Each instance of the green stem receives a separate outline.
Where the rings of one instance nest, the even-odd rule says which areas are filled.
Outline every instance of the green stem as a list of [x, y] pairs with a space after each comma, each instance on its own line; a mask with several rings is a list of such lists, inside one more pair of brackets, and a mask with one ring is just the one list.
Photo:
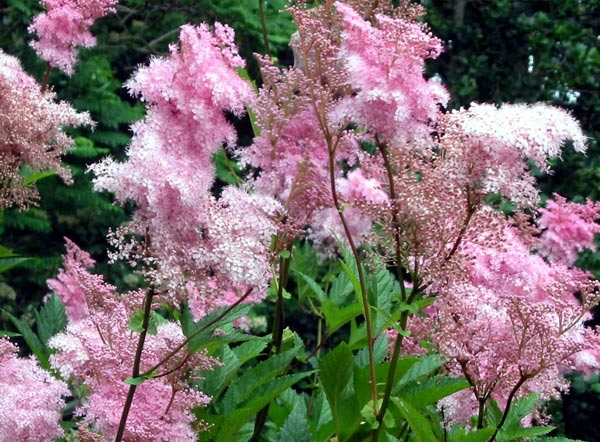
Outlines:
[[[143, 349], [148, 329], [152, 304], [154, 293], [152, 289], [149, 289], [145, 296], [142, 326], [142, 330], [139, 336], [135, 354], [132, 372], [132, 378], [137, 378], [140, 374], [140, 368]], [[128, 416], [132, 403], [137, 386], [137, 385], [130, 384], [129, 389], [123, 409], [116, 437], [114, 442], [121, 442], [123, 438], [124, 433]]]
[[252, 291], [251, 287], [233, 304], [226, 309], [223, 313], [219, 315], [207, 324], [197, 330], [188, 337], [186, 339], [154, 366], [139, 375], [140, 377], [144, 377], [148, 376], [164, 364], [173, 357], [193, 339], [198, 335], [223, 318], [239, 305], [249, 296]]
[[261, 24], [262, 31], [262, 35], [265, 48], [265, 53], [267, 57], [271, 58], [270, 45], [269, 45], [267, 29], [266, 21], [266, 17], [264, 7], [264, 0], [259, 0], [259, 12]]
[[371, 392], [371, 396], [373, 403], [374, 414], [378, 415], [378, 402], [377, 381], [375, 369], [374, 344], [374, 340], [370, 310], [370, 304], [368, 298], [362, 262], [361, 258], [351, 233], [338, 196], [335, 180], [335, 147], [333, 144], [331, 135], [327, 132], [324, 132], [327, 143], [329, 156], [330, 188], [331, 188], [333, 201], [343, 226], [345, 234], [356, 263], [363, 306], [363, 314], [365, 322], [367, 337], [367, 346], [369, 359]]
[[494, 432], [488, 441], [489, 442], [494, 442], [496, 438], [499, 431], [504, 424], [508, 416], [514, 397], [520, 388], [531, 376], [521, 375], [521, 377], [515, 386], [511, 391], [507, 399], [507, 404], [503, 415]]
[[[382, 156], [387, 175], [391, 204], [392, 224], [394, 240], [395, 254], [395, 266], [397, 279], [401, 288], [401, 302], [411, 303], [418, 292], [416, 288], [411, 292], [410, 299], [407, 298], [402, 272], [401, 259], [400, 220], [396, 205], [397, 195], [395, 188], [394, 177], [394, 173], [387, 146], [379, 141], [376, 136], [376, 144]], [[398, 333], [394, 345], [384, 391], [381, 407], [376, 418], [379, 424], [372, 435], [372, 441], [376, 442], [378, 438], [389, 403], [393, 386], [395, 374], [404, 336]], [[405, 330], [409, 316], [408, 311], [402, 311], [399, 323], [402, 330]]]
[[[286, 248], [288, 255], [280, 259], [280, 267], [275, 315], [273, 324], [272, 341], [272, 349], [275, 354], [280, 354], [283, 340], [283, 334], [285, 317], [283, 292], [288, 280], [291, 261], [291, 253], [293, 246], [293, 242], [290, 242]], [[257, 413], [254, 425], [253, 435], [249, 442], [258, 442], [262, 431], [265, 425], [270, 405], [269, 403]]]

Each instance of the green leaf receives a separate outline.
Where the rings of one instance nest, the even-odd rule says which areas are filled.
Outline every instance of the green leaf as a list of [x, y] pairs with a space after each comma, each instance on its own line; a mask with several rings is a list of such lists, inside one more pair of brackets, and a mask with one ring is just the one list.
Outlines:
[[140, 385], [147, 380], [143, 377], [129, 377], [122, 381], [126, 384], [131, 385]]
[[358, 303], [354, 303], [341, 308], [331, 301], [326, 301], [322, 304], [321, 309], [326, 321], [328, 334], [331, 334], [358, 316], [362, 314], [363, 311], [361, 307]]
[[303, 402], [300, 402], [301, 406], [294, 407], [285, 422], [280, 431], [278, 441], [281, 442], [311, 442], [311, 431], [306, 416], [306, 408]]
[[263, 339], [247, 335], [241, 334], [233, 331], [227, 335], [220, 334], [215, 336], [214, 332], [218, 329], [227, 329], [231, 330], [231, 323], [237, 319], [248, 315], [251, 306], [245, 304], [240, 304], [227, 313], [228, 307], [224, 307], [217, 309], [204, 317], [200, 321], [195, 322], [189, 309], [185, 309], [181, 317], [181, 324], [184, 335], [188, 338], [192, 337], [188, 345], [188, 352], [191, 354], [205, 348], [214, 348], [226, 343], [237, 342], [252, 339]]
[[431, 422], [422, 415], [411, 405], [400, 398], [391, 398], [408, 424], [414, 435], [417, 442], [437, 442], [434, 432], [431, 425]]
[[323, 357], [320, 362], [321, 378], [321, 382], [329, 403], [338, 437], [340, 442], [346, 441], [351, 434], [358, 428], [361, 418], [360, 411], [363, 407], [358, 403], [353, 385], [354, 371], [354, 356], [346, 344], [342, 342], [338, 346]]
[[315, 442], [322, 442], [329, 441], [331, 436], [335, 432], [335, 427], [331, 410], [325, 394], [323, 390], [320, 390], [313, 402], [310, 424]]
[[263, 408], [276, 398], [281, 393], [305, 377], [314, 372], [305, 372], [280, 377], [270, 380], [261, 385], [248, 399], [250, 399], [241, 406], [236, 408], [229, 414], [223, 420], [214, 442], [229, 442], [237, 440], [235, 436], [239, 433], [243, 426]]
[[465, 380], [461, 378], [452, 378], [444, 376], [439, 376], [420, 382], [409, 383], [405, 388], [402, 388], [399, 394], [403, 398], [417, 408], [422, 408], [428, 405], [433, 404], [445, 397], [449, 396], [454, 393], [469, 387], [469, 383]]
[[53, 294], [46, 302], [40, 310], [39, 312], [35, 311], [37, 334], [45, 347], [49, 339], [58, 333], [64, 330], [67, 324], [67, 317], [64, 306], [56, 294]]
[[486, 428], [480, 429], [476, 431], [469, 431], [456, 425], [448, 435], [448, 442], [487, 442], [491, 436], [495, 432], [495, 428]]
[[327, 297], [326, 293], [322, 290], [321, 286], [315, 280], [309, 276], [300, 272], [298, 272], [301, 278], [305, 281], [319, 301], [319, 302], [323, 303], [327, 301]]
[[2, 273], [20, 264], [29, 260], [30, 260], [30, 258], [24, 257], [16, 257], [12, 258], [1, 258], [0, 261], [0, 273]]
[[21, 321], [10, 313], [5, 311], [6, 314], [23, 338], [30, 349], [37, 358], [41, 366], [45, 369], [50, 369], [49, 357], [48, 356], [45, 345], [44, 346], [38, 337], [27, 324]]
[[260, 388], [268, 381], [284, 371], [295, 357], [301, 352], [301, 346], [297, 346], [287, 351], [273, 356], [268, 359], [247, 370], [238, 378], [233, 381], [229, 387], [222, 401], [222, 413], [226, 415], [232, 413], [235, 408], [247, 401], [256, 394], [256, 390]]
[[4, 246], [0, 245], [0, 258], [14, 257], [17, 256], [12, 250]]
[[402, 387], [432, 373], [436, 372], [438, 368], [442, 366], [444, 362], [440, 356], [436, 354], [429, 355], [419, 358], [417, 362], [413, 364], [397, 383], [394, 385], [393, 394], [398, 395]]
[[346, 262], [340, 260], [340, 263], [346, 275], [351, 282], [361, 307], [364, 310], [361, 285], [357, 276]]
[[24, 178], [23, 183], [26, 186], [30, 185], [44, 178], [56, 175], [56, 171], [50, 170], [35, 172], [29, 170], [23, 173]]

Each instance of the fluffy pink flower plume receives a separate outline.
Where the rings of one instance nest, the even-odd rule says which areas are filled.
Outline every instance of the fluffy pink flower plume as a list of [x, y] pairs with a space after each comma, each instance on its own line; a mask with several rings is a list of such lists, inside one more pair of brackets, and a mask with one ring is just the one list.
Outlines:
[[82, 250], [67, 238], [65, 238], [67, 255], [63, 255], [63, 262], [64, 268], [59, 269], [58, 274], [56, 278], [47, 280], [47, 286], [58, 295], [65, 308], [68, 320], [72, 322], [77, 321], [88, 315], [88, 307], [84, 291], [80, 284], [81, 274], [94, 266], [95, 262], [88, 253]]
[[[217, 200], [210, 191], [215, 178], [213, 156], [224, 143], [233, 148], [236, 141], [235, 130], [225, 117], [226, 110], [240, 116], [254, 99], [253, 88], [233, 70], [244, 65], [233, 43], [233, 29], [217, 23], [213, 33], [206, 24], [196, 27], [186, 25], [181, 27], [180, 46], [172, 45], [169, 57], [152, 59], [148, 66], [140, 68], [127, 85], [132, 93], [140, 96], [148, 105], [148, 112], [144, 120], [134, 126], [134, 136], [128, 150], [128, 161], [116, 164], [111, 158], [94, 166], [96, 188], [113, 191], [119, 201], [134, 200], [139, 207], [127, 232], [146, 235], [150, 238], [155, 270], [148, 274], [154, 284], [161, 288], [169, 302], [178, 303], [186, 297], [197, 319], [215, 307], [233, 302], [232, 295], [238, 296], [252, 290], [251, 300], [261, 299], [270, 278], [269, 239], [277, 230], [274, 219], [280, 205], [270, 198], [252, 195], [240, 189], [226, 188]], [[122, 241], [120, 258], [133, 258], [124, 251]]]
[[578, 253], [586, 249], [596, 250], [594, 239], [596, 233], [600, 233], [600, 226], [597, 222], [600, 218], [600, 203], [594, 202], [588, 199], [585, 204], [581, 204], [569, 202], [562, 196], [554, 193], [554, 200], [547, 200], [545, 208], [539, 209], [540, 217], [537, 224], [543, 229], [538, 247], [540, 252], [550, 260], [568, 265], [574, 265], [577, 259]]
[[377, 26], [372, 25], [349, 6], [341, 2], [336, 2], [335, 6], [341, 17], [343, 26], [342, 41], [340, 56], [344, 62], [348, 77], [348, 82], [355, 92], [352, 96], [342, 100], [338, 112], [344, 114], [357, 124], [378, 134], [386, 140], [393, 143], [400, 143], [424, 136], [428, 137], [431, 130], [430, 124], [437, 119], [440, 104], [445, 105], [450, 97], [442, 84], [423, 78], [425, 59], [435, 58], [442, 52], [442, 41], [425, 31], [422, 23], [408, 21], [376, 14]]
[[[539, 255], [531, 253], [510, 227], [506, 226], [502, 237], [495, 243], [474, 239], [465, 246], [464, 252], [470, 259], [465, 261], [466, 279], [454, 278], [447, 287], [440, 291], [436, 301], [428, 312], [428, 318], [413, 318], [412, 330], [416, 340], [430, 336], [439, 350], [450, 359], [448, 366], [451, 373], [468, 379], [472, 389], [442, 401], [445, 416], [450, 420], [468, 424], [472, 415], [476, 413], [479, 399], [491, 397], [504, 407], [510, 392], [524, 376], [525, 382], [518, 392], [517, 397], [533, 392], [539, 393], [543, 399], [555, 397], [568, 386], [563, 376], [566, 372], [577, 370], [587, 373], [600, 366], [598, 336], [593, 330], [585, 328], [584, 322], [589, 316], [589, 311], [598, 301], [598, 287], [585, 272], [559, 264], [546, 263]], [[582, 293], [581, 303], [573, 296], [577, 292]]]
[[446, 114], [441, 130], [442, 136], [441, 144], [449, 156], [448, 172], [452, 177], [463, 181], [470, 187], [485, 195], [492, 193], [499, 193], [522, 206], [532, 207], [538, 204], [538, 191], [535, 185], [535, 180], [529, 172], [526, 160], [531, 158], [542, 171], [549, 171], [547, 160], [552, 157], [560, 157], [563, 144], [570, 139], [576, 152], [586, 152], [586, 139], [578, 123], [567, 111], [541, 103], [532, 105], [518, 104], [505, 104], [500, 107], [490, 104], [472, 104], [468, 110], [463, 109]]
[[21, 358], [17, 357], [18, 347], [5, 338], [0, 338], [0, 442], [44, 442], [58, 438], [64, 435], [60, 422], [62, 418], [62, 408], [66, 405], [63, 398], [70, 395], [69, 389], [65, 383], [52, 377], [47, 371], [43, 370], [33, 358]]
[[[65, 268], [61, 284], [55, 284], [55, 290], [62, 299], [76, 291], [83, 294], [83, 303], [87, 304], [88, 314], [75, 321], [70, 320], [66, 330], [50, 339], [49, 346], [58, 351], [51, 358], [51, 365], [66, 378], [72, 378], [76, 384], [85, 384], [88, 394], [76, 413], [83, 418], [82, 424], [102, 433], [107, 440], [114, 439], [129, 386], [122, 381], [130, 375], [137, 344], [137, 335], [132, 333], [127, 325], [145, 295], [140, 291], [121, 295], [100, 276], [88, 273], [84, 268], [90, 264], [89, 255], [79, 249], [72, 242], [68, 242], [68, 251], [64, 258]], [[188, 377], [213, 369], [218, 362], [202, 353], [188, 355], [184, 350], [159, 369], [159, 373], [169, 373], [143, 383], [137, 388], [125, 435], [125, 440], [136, 442], [169, 440], [196, 441], [197, 435], [191, 426], [195, 419], [190, 409], [208, 404], [209, 398], [201, 392], [188, 386]], [[158, 363], [185, 339], [179, 325], [166, 321], [157, 325], [157, 335], [148, 335], [142, 357], [142, 372]], [[64, 275], [69, 275], [68, 285], [65, 280]]]
[[60, 69], [68, 75], [72, 75], [78, 54], [78, 47], [91, 47], [96, 44], [96, 40], [89, 30], [95, 20], [115, 11], [114, 7], [119, 0], [40, 0], [41, 4], [48, 10], [35, 16], [29, 29], [31, 33], [37, 34], [39, 40], [30, 42], [31, 46], [35, 49], [38, 55], [52, 66]]
[[61, 166], [60, 155], [66, 152], [73, 144], [72, 139], [63, 132], [62, 126], [93, 125], [88, 113], [77, 113], [67, 102], [56, 102], [54, 94], [49, 92], [42, 93], [36, 81], [23, 70], [18, 60], [0, 50], [0, 209], [15, 204], [23, 208], [36, 201], [38, 197], [36, 188], [28, 184], [21, 172], [27, 166], [33, 173], [51, 169], [58, 173], [65, 182], [71, 182], [70, 170]]

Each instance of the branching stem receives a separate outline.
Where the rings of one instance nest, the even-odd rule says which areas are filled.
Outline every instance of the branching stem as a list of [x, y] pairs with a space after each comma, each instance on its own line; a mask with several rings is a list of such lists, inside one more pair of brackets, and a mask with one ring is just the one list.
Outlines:
[[[146, 293], [144, 303], [142, 326], [142, 330], [139, 336], [135, 354], [132, 372], [132, 378], [138, 378], [140, 374], [140, 368], [143, 349], [148, 330], [154, 292], [151, 288]], [[115, 438], [115, 442], [121, 442], [123, 438], [124, 433], [128, 416], [133, 400], [137, 385], [130, 384], [129, 389], [123, 409], [116, 437]]]

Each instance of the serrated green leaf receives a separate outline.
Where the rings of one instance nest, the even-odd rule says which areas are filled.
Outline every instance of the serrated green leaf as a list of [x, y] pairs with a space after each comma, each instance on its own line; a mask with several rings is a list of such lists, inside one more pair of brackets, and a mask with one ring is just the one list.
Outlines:
[[322, 304], [321, 309], [326, 321], [328, 334], [331, 334], [358, 316], [362, 314], [363, 311], [361, 307], [358, 303], [354, 303], [341, 308], [331, 301], [327, 300]]
[[46, 346], [49, 339], [66, 328], [67, 324], [67, 317], [64, 306], [56, 294], [52, 294], [48, 299], [39, 312], [35, 311], [37, 333], [43, 345]]
[[[383, 335], [376, 339], [373, 347], [374, 355], [374, 360], [375, 364], [378, 364], [384, 361], [384, 360], [388, 354], [388, 342], [387, 335]], [[355, 357], [355, 363], [360, 367], [366, 367], [369, 363], [369, 358], [368, 349], [365, 347], [360, 350]]]
[[247, 339], [261, 339], [248, 335], [230, 333], [231, 336], [223, 335], [215, 336], [214, 331], [218, 329], [231, 328], [231, 323], [237, 319], [248, 315], [251, 306], [245, 304], [241, 304], [224, 314], [229, 308], [225, 307], [217, 309], [200, 320], [196, 322], [188, 309], [184, 310], [181, 316], [181, 324], [184, 335], [188, 338], [192, 337], [188, 345], [188, 353], [194, 353], [202, 349], [211, 347], [214, 348], [216, 344], [220, 345], [227, 342], [236, 342]]
[[393, 393], [395, 395], [399, 394], [402, 387], [427, 375], [433, 374], [437, 369], [443, 365], [444, 361], [439, 355], [434, 354], [422, 357], [408, 369], [408, 370], [394, 386]]
[[244, 425], [262, 409], [284, 391], [305, 377], [314, 372], [304, 372], [280, 377], [273, 379], [261, 385], [252, 396], [248, 402], [244, 403], [242, 407], [235, 408], [222, 422], [214, 442], [230, 442], [236, 440], [236, 436]]
[[359, 303], [362, 309], [364, 310], [362, 291], [360, 283], [358, 278], [349, 265], [345, 261], [340, 261], [343, 270], [346, 275], [351, 282]]
[[241, 404], [249, 400], [261, 386], [270, 379], [275, 377], [286, 369], [291, 361], [298, 355], [301, 349], [300, 347], [295, 347], [285, 352], [274, 355], [247, 370], [238, 378], [233, 381], [229, 387], [223, 398], [223, 407], [222, 412], [227, 415], [231, 413]]
[[301, 278], [305, 281], [321, 304], [327, 301], [327, 295], [322, 289], [320, 285], [312, 278], [304, 273], [298, 272]]
[[463, 428], [455, 427], [448, 435], [448, 442], [487, 442], [491, 436], [495, 432], [495, 428], [486, 428], [480, 429], [476, 431], [468, 431]]
[[[280, 431], [278, 441], [281, 442], [311, 442], [311, 433], [307, 418], [306, 417], [306, 407], [296, 406], [292, 410]], [[304, 405], [303, 402], [300, 404]]]
[[417, 408], [422, 408], [428, 405], [433, 404], [445, 397], [449, 396], [454, 393], [469, 387], [469, 383], [465, 380], [460, 378], [453, 378], [442, 376], [438, 376], [421, 382], [416, 382], [410, 383], [400, 390], [402, 391], [398, 394]]

